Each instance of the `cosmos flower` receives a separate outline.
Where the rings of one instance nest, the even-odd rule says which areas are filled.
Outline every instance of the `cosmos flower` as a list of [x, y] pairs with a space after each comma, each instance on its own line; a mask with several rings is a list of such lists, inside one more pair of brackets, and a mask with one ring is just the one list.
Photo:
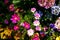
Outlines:
[[35, 19], [39, 19], [40, 18], [40, 14], [37, 12], [35, 12], [34, 17], [35, 15]]
[[36, 8], [31, 8], [31, 12], [33, 12], [33, 14], [36, 10]]
[[35, 30], [37, 31], [41, 31], [41, 28], [38, 26], [36, 26]]
[[29, 29], [30, 28], [30, 24], [28, 22], [24, 22], [24, 28]]
[[56, 27], [59, 32], [60, 30], [60, 17], [56, 20], [55, 25], [55, 29]]
[[35, 33], [32, 39], [33, 40], [40, 40], [39, 35], [38, 33]]
[[17, 23], [20, 19], [19, 15], [15, 14], [13, 14], [11, 19], [9, 19], [13, 22], [11, 23]]
[[60, 11], [60, 7], [58, 6], [54, 6], [51, 8], [52, 14], [56, 15], [59, 15]]
[[12, 5], [9, 5], [9, 9], [10, 11], [14, 11], [14, 4], [10, 4]]
[[39, 6], [43, 7], [47, 9], [51, 7], [55, 4], [55, 0], [38, 0], [38, 2]]
[[6, 24], [8, 24], [9, 23], [7, 19], [5, 19], [4, 22]]
[[39, 37], [34, 37], [36, 38], [32, 38], [32, 40], [40, 40]]
[[30, 28], [30, 24], [28, 22], [24, 22], [19, 25], [23, 26], [25, 29], [29, 29]]
[[40, 22], [38, 20], [34, 20], [33, 25], [35, 26], [39, 26]]
[[32, 29], [31, 29], [27, 30], [27, 32], [28, 36], [32, 36], [34, 34], [34, 30]]
[[15, 31], [19, 29], [18, 25], [15, 25], [14, 28]]

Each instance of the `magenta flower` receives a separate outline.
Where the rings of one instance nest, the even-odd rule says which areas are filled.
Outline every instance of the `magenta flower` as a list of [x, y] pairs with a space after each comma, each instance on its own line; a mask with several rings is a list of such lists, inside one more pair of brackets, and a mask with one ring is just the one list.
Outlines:
[[38, 4], [42, 7], [43, 7], [47, 9], [51, 7], [55, 4], [55, 0], [38, 0]]
[[24, 26], [24, 28], [29, 29], [30, 28], [30, 24], [28, 22], [24, 22], [22, 26]]
[[15, 32], [17, 30], [19, 30], [19, 28], [16, 24], [14, 27]]
[[36, 37], [31, 40], [39, 40], [39, 37]]
[[6, 24], [8, 24], [9, 23], [7, 19], [5, 19], [4, 22]]
[[11, 4], [9, 7], [10, 12], [11, 11], [14, 11], [14, 4]]
[[15, 14], [13, 14], [11, 19], [12, 23], [17, 23], [20, 19], [19, 15]]
[[35, 19], [39, 19], [40, 18], [40, 14], [37, 12], [35, 14], [34, 13]]
[[39, 35], [37, 32], [35, 35], [34, 33], [34, 38], [33, 36], [32, 40], [40, 40]]

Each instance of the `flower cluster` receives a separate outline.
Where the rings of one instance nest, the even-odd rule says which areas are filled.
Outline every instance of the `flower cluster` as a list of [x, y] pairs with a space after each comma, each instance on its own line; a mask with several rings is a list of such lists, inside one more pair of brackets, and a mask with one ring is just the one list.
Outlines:
[[[60, 33], [60, 6], [58, 5], [57, 7], [57, 3], [55, 6], [54, 3], [55, 5], [55, 0], [35, 0], [34, 2], [31, 0], [20, 0], [22, 1], [16, 0], [18, 1], [14, 0], [11, 0], [11, 3], [10, 0], [5, 0], [3, 1], [1, 0], [1, 4], [2, 6], [0, 8], [0, 14], [1, 12], [0, 17], [0, 40], [2, 39], [3, 40], [7, 39], [10, 40], [60, 40], [60, 35], [59, 37]], [[21, 2], [23, 3], [20, 3]]]
[[55, 4], [55, 0], [38, 0], [39, 7], [40, 6], [41, 6], [47, 9], [51, 7]]
[[[40, 25], [39, 27], [40, 23], [39, 21], [40, 17], [40, 14], [36, 11], [36, 8], [34, 8], [35, 10], [33, 13], [34, 13], [35, 21], [34, 19], [33, 25], [37, 27], [35, 29], [39, 31], [41, 30]], [[32, 10], [34, 9], [32, 8], [31, 8]], [[31, 12], [32, 12], [32, 11], [31, 10]]]

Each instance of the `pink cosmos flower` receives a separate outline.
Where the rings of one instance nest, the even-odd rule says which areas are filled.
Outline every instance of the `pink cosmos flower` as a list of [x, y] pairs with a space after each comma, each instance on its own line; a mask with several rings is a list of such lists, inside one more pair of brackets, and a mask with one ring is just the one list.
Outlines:
[[36, 10], [36, 8], [31, 8], [31, 12], [33, 12], [33, 14]]
[[9, 7], [10, 12], [11, 11], [14, 11], [14, 4], [11, 4]]
[[25, 22], [21, 25], [25, 27], [23, 28], [29, 29], [30, 28], [30, 24], [27, 22]]
[[45, 7], [47, 9], [51, 7], [55, 4], [55, 0], [38, 0], [38, 4], [42, 7]]
[[39, 19], [40, 18], [40, 14], [37, 12], [35, 14], [34, 13], [35, 19]]
[[19, 30], [19, 28], [16, 24], [14, 27], [15, 32], [17, 30]]
[[41, 28], [38, 26], [36, 26], [35, 30], [37, 31], [41, 31]]
[[11, 19], [12, 23], [17, 23], [20, 19], [19, 15], [15, 14], [13, 14]]

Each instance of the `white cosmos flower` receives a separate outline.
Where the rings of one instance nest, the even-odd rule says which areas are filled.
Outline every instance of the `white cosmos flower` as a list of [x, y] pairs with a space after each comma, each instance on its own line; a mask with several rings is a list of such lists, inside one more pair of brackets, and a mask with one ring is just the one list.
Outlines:
[[34, 30], [32, 29], [31, 29], [27, 30], [27, 32], [28, 36], [32, 36], [34, 34]]
[[37, 20], [36, 19], [33, 23], [34, 26], [39, 26], [40, 22]]

